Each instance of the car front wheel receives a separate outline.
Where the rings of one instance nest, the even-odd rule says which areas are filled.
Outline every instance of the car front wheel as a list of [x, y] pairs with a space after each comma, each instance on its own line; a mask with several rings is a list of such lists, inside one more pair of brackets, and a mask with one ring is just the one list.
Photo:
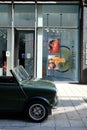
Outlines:
[[39, 101], [35, 101], [31, 103], [27, 106], [27, 108], [26, 113], [28, 118], [35, 122], [40, 122], [44, 120], [48, 117], [48, 109], [46, 105], [47, 104], [42, 103], [44, 102]]

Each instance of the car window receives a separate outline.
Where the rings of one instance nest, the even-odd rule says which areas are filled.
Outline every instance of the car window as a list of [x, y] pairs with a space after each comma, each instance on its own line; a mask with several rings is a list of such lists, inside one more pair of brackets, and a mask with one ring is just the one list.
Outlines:
[[22, 82], [21, 81], [25, 80], [30, 79], [30, 76], [29, 75], [23, 67], [24, 66], [19, 66], [12, 69], [12, 70], [18, 80], [18, 81]]

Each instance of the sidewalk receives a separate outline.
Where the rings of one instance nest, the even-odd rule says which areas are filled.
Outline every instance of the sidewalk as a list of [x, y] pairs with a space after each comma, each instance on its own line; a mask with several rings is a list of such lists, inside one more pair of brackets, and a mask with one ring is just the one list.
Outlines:
[[48, 119], [41, 123], [35, 123], [27, 122], [23, 120], [18, 120], [12, 119], [14, 120], [8, 119], [1, 119], [0, 117], [0, 130], [87, 130], [87, 85], [73, 84], [69, 84], [65, 82], [55, 82], [56, 85], [58, 90], [59, 98], [59, 104], [58, 108], [53, 110], [52, 115], [48, 117]]

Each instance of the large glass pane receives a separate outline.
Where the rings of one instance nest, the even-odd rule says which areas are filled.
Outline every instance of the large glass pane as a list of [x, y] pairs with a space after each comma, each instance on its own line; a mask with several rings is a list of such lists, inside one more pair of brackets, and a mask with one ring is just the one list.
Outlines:
[[57, 29], [44, 29], [44, 37], [43, 50], [44, 48], [43, 53], [44, 51], [43, 56], [43, 75], [45, 72], [45, 75], [57, 78], [59, 80], [66, 80], [77, 81], [78, 79], [78, 30], [76, 29], [59, 29], [61, 30]]
[[58, 80], [60, 80], [67, 81], [65, 80], [74, 81], [78, 81], [78, 29], [79, 25], [78, 21], [79, 11], [79, 6], [77, 5], [59, 5], [56, 4], [52, 5], [43, 5], [42, 9], [43, 11], [43, 26], [45, 27], [43, 33], [44, 37], [43, 38], [43, 74], [44, 78], [45, 76], [54, 78]]
[[11, 75], [10, 71], [11, 67], [11, 29], [9, 28], [5, 29], [7, 28], [0, 28], [0, 76], [2, 76]]
[[11, 5], [5, 4], [0, 4], [0, 26], [11, 26]]
[[7, 63], [6, 53], [7, 49], [7, 30], [5, 29], [0, 29], [0, 76], [5, 75], [6, 75], [6, 70], [7, 66], [6, 62]]
[[14, 12], [15, 10], [14, 19], [14, 25], [17, 26], [34, 26], [35, 22], [34, 24], [35, 20], [35, 9], [34, 5], [18, 4], [14, 6]]
[[60, 26], [67, 27], [71, 26], [74, 27], [78, 27], [78, 12], [79, 10], [78, 5], [59, 5], [55, 4], [57, 5], [43, 5], [42, 9], [43, 11], [43, 26]]

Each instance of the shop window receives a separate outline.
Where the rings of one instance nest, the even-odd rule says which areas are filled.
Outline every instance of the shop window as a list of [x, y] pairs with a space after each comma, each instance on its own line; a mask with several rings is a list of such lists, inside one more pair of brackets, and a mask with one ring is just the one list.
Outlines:
[[70, 26], [74, 27], [78, 27], [78, 5], [43, 5], [42, 10], [43, 8], [43, 26], [57, 26], [61, 27], [59, 26], [66, 27], [70, 27], [68, 26], [72, 27]]
[[7, 47], [7, 40], [6, 42], [7, 36], [7, 31], [5, 30], [0, 29], [0, 74], [1, 76], [6, 75], [6, 70], [7, 66], [6, 62], [7, 63], [6, 55]]
[[78, 39], [78, 30], [76, 29], [65, 29], [61, 30], [55, 29], [51, 29], [50, 28], [49, 33], [47, 29], [44, 29], [44, 38], [43, 47], [44, 51], [43, 56], [43, 75], [45, 72], [45, 76], [52, 76], [56, 77], [60, 80], [77, 80], [78, 78], [78, 40], [75, 39]]
[[79, 13], [79, 6], [77, 5], [48, 5], [44, 5], [43, 8], [43, 24], [44, 28], [43, 35], [43, 77], [51, 77], [60, 81], [78, 81], [78, 43], [79, 25], [78, 19]]
[[9, 29], [4, 28], [0, 28], [0, 76], [5, 76], [10, 75], [11, 61], [11, 29], [7, 28]]
[[0, 4], [0, 26], [4, 26], [2, 27], [7, 26], [11, 26], [11, 5], [5, 4]]
[[34, 21], [35, 23], [35, 9], [34, 5], [28, 5], [24, 4], [20, 5], [22, 4], [18, 4], [16, 5], [15, 3], [14, 10], [15, 11], [14, 18], [14, 25], [17, 26], [34, 26], [35, 25]]

